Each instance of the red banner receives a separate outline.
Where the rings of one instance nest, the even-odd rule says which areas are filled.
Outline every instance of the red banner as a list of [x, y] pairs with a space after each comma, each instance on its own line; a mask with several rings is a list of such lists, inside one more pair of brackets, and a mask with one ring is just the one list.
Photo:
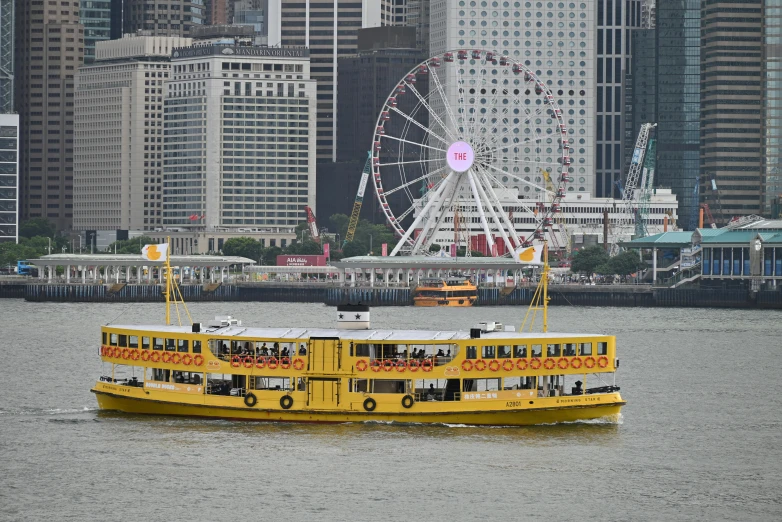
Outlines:
[[387, 243], [383, 243], [382, 246], [382, 256], [384, 257], [388, 255], [388, 247]]
[[279, 255], [277, 258], [277, 266], [326, 266], [326, 255]]
[[329, 257], [330, 259], [330, 244], [326, 242], [324, 242], [323, 247], [324, 257], [328, 259]]

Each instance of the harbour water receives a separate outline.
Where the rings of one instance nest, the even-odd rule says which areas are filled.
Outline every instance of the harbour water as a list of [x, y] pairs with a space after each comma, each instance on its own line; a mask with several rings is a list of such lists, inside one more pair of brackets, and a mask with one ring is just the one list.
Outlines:
[[[34, 303], [11, 299], [1, 301], [4, 370], [0, 379], [0, 520], [478, 520], [782, 520], [782, 322], [777, 311], [560, 307], [550, 309], [550, 331], [617, 334], [620, 363], [617, 381], [627, 402], [621, 421], [522, 428], [361, 424], [325, 425], [265, 424], [133, 416], [99, 412], [89, 389], [100, 372], [99, 325], [109, 323], [161, 323], [163, 305]], [[254, 303], [194, 303], [189, 307], [195, 319], [205, 321], [217, 314], [230, 314], [256, 326], [334, 326], [334, 309], [318, 304]], [[518, 326], [525, 310], [520, 307], [447, 309], [402, 307], [373, 309], [373, 327], [463, 329], [484, 318]]]

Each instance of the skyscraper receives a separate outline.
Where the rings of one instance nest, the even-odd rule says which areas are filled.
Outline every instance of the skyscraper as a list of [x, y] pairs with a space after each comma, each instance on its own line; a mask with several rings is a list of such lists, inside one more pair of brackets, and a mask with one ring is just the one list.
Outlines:
[[626, 109], [626, 74], [630, 71], [632, 56], [632, 29], [641, 26], [641, 0], [597, 0], [597, 96], [596, 117], [597, 121], [596, 136], [595, 195], [599, 197], [621, 197], [617, 182], [622, 180], [625, 165], [623, 148], [628, 132], [632, 135], [633, 129], [626, 125], [626, 119], [633, 120], [628, 115]]
[[16, 107], [20, 116], [20, 174], [22, 219], [44, 217], [53, 221], [60, 230], [69, 229], [72, 223], [74, 86], [76, 70], [83, 61], [84, 49], [84, 28], [79, 22], [79, 6], [72, 1], [48, 0], [47, 10], [27, 0], [16, 0]]
[[15, 31], [14, 0], [0, 0], [0, 114], [13, 112], [14, 102], [14, 37]]
[[150, 31], [153, 36], [173, 36], [188, 37], [192, 27], [204, 25], [206, 18], [205, 4], [203, 0], [124, 0], [123, 11], [123, 17], [124, 33], [136, 33], [140, 30]]
[[219, 25], [228, 23], [227, 15], [228, 13], [227, 3], [232, 0], [206, 0], [206, 16], [205, 25]]
[[762, 170], [764, 182], [764, 215], [779, 219], [782, 208], [782, 171], [780, 173], [782, 149], [782, 45], [782, 0], [765, 0], [762, 19], [763, 29], [762, 36], [763, 42], [762, 77], [762, 108], [764, 112], [762, 135]]
[[188, 46], [191, 42], [190, 38], [134, 36], [129, 35], [119, 40], [97, 42], [95, 63], [79, 68], [75, 97], [74, 170], [74, 230], [153, 230], [162, 226], [163, 126], [163, 88], [170, 75], [170, 56], [174, 48]]
[[18, 174], [19, 128], [19, 116], [15, 114], [0, 114], [0, 242], [9, 241], [18, 241], [18, 224], [19, 220], [18, 209], [18, 188], [19, 178]]
[[355, 54], [357, 50], [357, 29], [380, 26], [380, 2], [376, 0], [363, 0], [352, 2], [319, 2], [292, 0], [269, 0], [268, 41], [269, 46], [304, 47], [310, 49], [311, 77], [317, 81], [317, 156], [319, 161], [335, 161], [337, 123], [336, 110], [338, 82], [337, 62], [339, 56]]
[[698, 209], [698, 194], [697, 190], [700, 168], [700, 47], [701, 43], [700, 22], [700, 0], [656, 0], [656, 78], [657, 142], [656, 186], [671, 188], [678, 200], [679, 227], [690, 230], [697, 225]]
[[423, 50], [428, 54], [430, 45], [429, 40], [430, 23], [429, 25], [431, 0], [381, 0], [381, 24], [385, 26], [407, 26], [416, 28], [416, 47]]
[[95, 56], [95, 48], [96, 42], [111, 39], [111, 22], [112, 0], [82, 0], [79, 5], [80, 7], [80, 21], [84, 28], [84, 63], [91, 64]]
[[709, 204], [712, 214], [721, 226], [733, 217], [762, 213], [763, 160], [762, 133], [763, 126], [763, 64], [762, 15], [764, 0], [706, 2], [701, 9], [701, 113], [700, 188], [701, 200]]

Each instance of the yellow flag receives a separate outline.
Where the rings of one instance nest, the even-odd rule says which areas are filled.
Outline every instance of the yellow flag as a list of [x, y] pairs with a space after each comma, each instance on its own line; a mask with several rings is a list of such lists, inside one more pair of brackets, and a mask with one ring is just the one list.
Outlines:
[[143, 258], [152, 261], [158, 261], [163, 260], [166, 258], [169, 246], [167, 242], [162, 244], [145, 245], [142, 249], [141, 253]]

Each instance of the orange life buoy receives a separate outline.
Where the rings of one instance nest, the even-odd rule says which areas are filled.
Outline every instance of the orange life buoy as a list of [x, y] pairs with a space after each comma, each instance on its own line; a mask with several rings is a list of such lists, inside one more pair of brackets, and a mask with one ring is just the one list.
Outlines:
[[189, 354], [187, 353], [182, 356], [182, 364], [186, 366], [187, 366], [191, 365], [192, 361], [192, 356]]
[[113, 351], [115, 359], [116, 358], [121, 358], [122, 356], [122, 349], [118, 347], [115, 347]]
[[142, 350], [141, 355], [141, 360], [146, 362], [147, 361], [150, 359], [150, 352], [147, 350]]
[[424, 372], [431, 372], [433, 368], [433, 362], [429, 359], [427, 359], [422, 362], [421, 367]]
[[138, 350], [131, 350], [130, 357], [131, 360], [135, 361], [139, 360], [140, 356]]
[[[293, 368], [298, 371], [299, 371], [303, 369], [305, 364], [303, 359], [298, 357], [293, 360]], [[364, 365], [364, 370], [360, 370], [362, 371], [366, 370], [366, 361], [363, 361]]]
[[171, 354], [168, 352], [163, 352], [162, 357], [162, 362], [165, 363], [170, 363], [171, 361]]
[[512, 360], [508, 359], [507, 359], [502, 363], [502, 367], [504, 371], [509, 372], [513, 370], [514, 368], [514, 364]]
[[260, 356], [256, 358], [255, 364], [256, 368], [261, 369], [265, 368], [266, 362], [266, 357], [262, 356]]
[[545, 369], [549, 370], [553, 369], [556, 365], [556, 361], [552, 358], [549, 357], [544, 360], [543, 365]]
[[526, 359], [519, 359], [516, 364], [516, 366], [518, 369], [523, 371], [527, 369], [529, 365]]
[[484, 371], [486, 368], [486, 364], [485, 360], [481, 359], [479, 359], [475, 361], [474, 366], [475, 370], [478, 371]]
[[241, 360], [240, 356], [236, 355], [234, 355], [231, 360], [231, 366], [234, 367], [239, 367], [241, 364]]
[[123, 348], [121, 352], [121, 358], [125, 360], [129, 359], [130, 355], [130, 351], [126, 348]]
[[607, 357], [605, 356], [600, 356], [597, 361], [598, 366], [601, 368], [605, 368], [608, 366], [609, 362]]
[[171, 356], [171, 363], [174, 364], [179, 364], [181, 361], [181, 356], [178, 354], [180, 353], [172, 353]]
[[583, 363], [582, 359], [579, 357], [574, 357], [570, 362], [570, 364], [571, 368], [576, 369], [582, 368], [581, 367]]
[[280, 367], [283, 369], [289, 369], [291, 366], [291, 360], [290, 358], [286, 356], [287, 357], [282, 357], [280, 361]]
[[488, 367], [490, 371], [495, 372], [499, 371], [501, 365], [500, 364], [496, 359], [492, 359], [488, 364]]
[[568, 359], [564, 358], [559, 358], [558, 362], [557, 363], [558, 367], [563, 370], [568, 369], [569, 365], [569, 363]]
[[244, 357], [243, 362], [243, 366], [248, 369], [253, 367], [255, 363], [253, 357], [248, 355]]
[[277, 358], [275, 357], [270, 357], [267, 361], [267, 365], [269, 369], [273, 370], [277, 368], [278, 364], [279, 363]]
[[156, 363], [160, 362], [161, 358], [160, 353], [156, 351], [150, 354], [150, 361], [154, 363]]
[[530, 368], [534, 370], [539, 370], [542, 364], [540, 358], [535, 357], [531, 359], [530, 364]]
[[193, 357], [193, 361], [196, 367], [197, 366], [201, 366], [203, 365], [204, 359], [202, 355], [198, 354], [197, 354]]
[[408, 368], [407, 364], [405, 360], [399, 360], [396, 365], [396, 369], [399, 373], [403, 372]]
[[[356, 370], [362, 372], [366, 371], [368, 367], [367, 361], [362, 359], [356, 362]], [[296, 359], [294, 362], [294, 367], [296, 367], [296, 361], [301, 361], [301, 359]], [[295, 368], [300, 370], [302, 368]]]
[[104, 356], [106, 352], [106, 347], [103, 345], [102, 345], [99, 352], [101, 356]]
[[461, 368], [465, 371], [470, 371], [472, 370], [474, 365], [473, 364], [471, 360], [467, 359], [465, 359], [462, 363]]
[[593, 356], [587, 356], [584, 362], [584, 366], [588, 369], [594, 368], [595, 367], [596, 361]]
[[382, 364], [379, 359], [375, 359], [371, 361], [370, 365], [373, 372], [378, 372], [382, 369]]
[[420, 365], [419, 361], [415, 359], [411, 359], [408, 364], [409, 371], [414, 372], [418, 371]]
[[389, 372], [393, 370], [396, 365], [394, 361], [389, 359], [386, 359], [383, 363], [383, 367], [384, 371]]

